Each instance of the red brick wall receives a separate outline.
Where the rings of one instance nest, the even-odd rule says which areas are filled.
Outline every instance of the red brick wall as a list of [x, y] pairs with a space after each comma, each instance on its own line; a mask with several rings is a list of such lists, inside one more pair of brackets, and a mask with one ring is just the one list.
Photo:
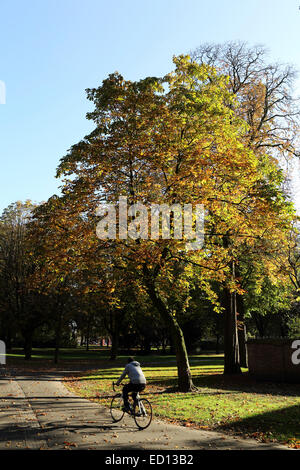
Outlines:
[[248, 352], [249, 373], [260, 379], [279, 381], [293, 382], [300, 383], [300, 364], [297, 365], [292, 363], [292, 355], [295, 350], [291, 347], [293, 342], [292, 340], [280, 341], [273, 341], [268, 340], [265, 342], [261, 341], [247, 342]]

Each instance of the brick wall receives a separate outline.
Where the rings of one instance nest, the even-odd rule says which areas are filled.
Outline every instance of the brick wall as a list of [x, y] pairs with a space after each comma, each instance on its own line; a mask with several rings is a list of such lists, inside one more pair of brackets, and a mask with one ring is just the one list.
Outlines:
[[248, 353], [249, 373], [259, 379], [300, 383], [300, 364], [293, 364], [292, 359], [292, 355], [295, 350], [291, 348], [293, 340], [259, 340], [255, 341], [250, 341], [247, 343]]

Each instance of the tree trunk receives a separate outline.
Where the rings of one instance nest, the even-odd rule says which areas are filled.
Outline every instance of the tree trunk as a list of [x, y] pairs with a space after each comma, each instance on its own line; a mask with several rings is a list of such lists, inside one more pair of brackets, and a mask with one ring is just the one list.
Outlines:
[[142, 336], [141, 347], [141, 353], [145, 355], [149, 355], [151, 353], [151, 349], [152, 345], [151, 341], [149, 337], [144, 336], [143, 338]]
[[235, 294], [230, 292], [225, 287], [224, 294], [225, 320], [224, 331], [224, 374], [236, 374], [241, 373], [240, 365], [238, 336], [237, 325], [236, 307]]
[[238, 337], [239, 347], [240, 363], [241, 367], [248, 368], [248, 356], [246, 340], [247, 340], [247, 336], [246, 327], [244, 319], [244, 305], [243, 298], [241, 295], [237, 295], [237, 303], [238, 325]]
[[24, 348], [25, 360], [30, 360], [32, 355], [32, 345], [33, 331], [30, 329], [23, 331], [24, 343]]
[[114, 332], [112, 336], [112, 343], [111, 347], [110, 360], [116, 360], [118, 356], [119, 344], [119, 336], [117, 332]]
[[5, 338], [6, 348], [6, 352], [9, 353], [12, 351], [12, 335], [10, 329], [7, 332], [7, 334]]
[[119, 323], [118, 321], [116, 311], [112, 312], [112, 326], [111, 324], [112, 330], [111, 329], [112, 335], [111, 340], [112, 342], [111, 349], [110, 360], [114, 360], [117, 359], [119, 346]]
[[178, 374], [178, 390], [181, 392], [187, 392], [194, 391], [195, 387], [193, 384], [187, 352], [183, 333], [175, 317], [170, 313], [157, 292], [153, 283], [147, 279], [145, 281], [150, 298], [157, 309], [170, 327], [172, 340], [175, 350]]
[[193, 384], [192, 379], [190, 368], [189, 361], [184, 338], [183, 333], [178, 323], [174, 317], [173, 318], [171, 324], [172, 335], [175, 347], [178, 375], [178, 389], [182, 392], [186, 392], [193, 391], [195, 388]]
[[167, 353], [166, 348], [167, 342], [165, 338], [163, 338], [161, 344], [162, 349], [161, 353], [164, 355], [168, 354]]
[[58, 318], [57, 321], [55, 339], [55, 344], [54, 363], [57, 364], [58, 364], [59, 358], [59, 352], [61, 336], [62, 322], [62, 314], [60, 313]]
[[88, 317], [87, 327], [86, 340], [86, 351], [89, 351], [89, 347], [90, 335], [90, 318]]
[[219, 354], [220, 352], [220, 335], [216, 335], [216, 354]]

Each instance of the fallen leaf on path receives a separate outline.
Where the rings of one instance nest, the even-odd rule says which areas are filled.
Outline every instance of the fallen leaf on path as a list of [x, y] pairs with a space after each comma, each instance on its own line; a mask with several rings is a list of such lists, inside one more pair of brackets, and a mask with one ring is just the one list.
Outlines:
[[77, 444], [73, 442], [64, 441], [65, 447], [67, 446], [72, 447], [77, 447]]

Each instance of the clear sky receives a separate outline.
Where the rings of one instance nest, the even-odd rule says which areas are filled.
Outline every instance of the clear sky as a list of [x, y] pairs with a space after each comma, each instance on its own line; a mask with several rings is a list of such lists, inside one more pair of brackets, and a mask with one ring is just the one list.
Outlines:
[[173, 55], [189, 52], [204, 42], [224, 42], [230, 40], [244, 40], [252, 44], [263, 44], [270, 49], [270, 59], [292, 63], [300, 70], [300, 0], [80, 0], [0, 0], [0, 80], [6, 83], [6, 104], [0, 104], [0, 153], [1, 163], [0, 182], [1, 188], [0, 211], [13, 201], [29, 199], [39, 202], [58, 192], [59, 181], [54, 177], [59, 160], [70, 146], [86, 135], [93, 128], [84, 116], [91, 106], [85, 97], [85, 88], [98, 86], [108, 74], [117, 70], [126, 78], [134, 80], [147, 76], [162, 75], [171, 70]]

